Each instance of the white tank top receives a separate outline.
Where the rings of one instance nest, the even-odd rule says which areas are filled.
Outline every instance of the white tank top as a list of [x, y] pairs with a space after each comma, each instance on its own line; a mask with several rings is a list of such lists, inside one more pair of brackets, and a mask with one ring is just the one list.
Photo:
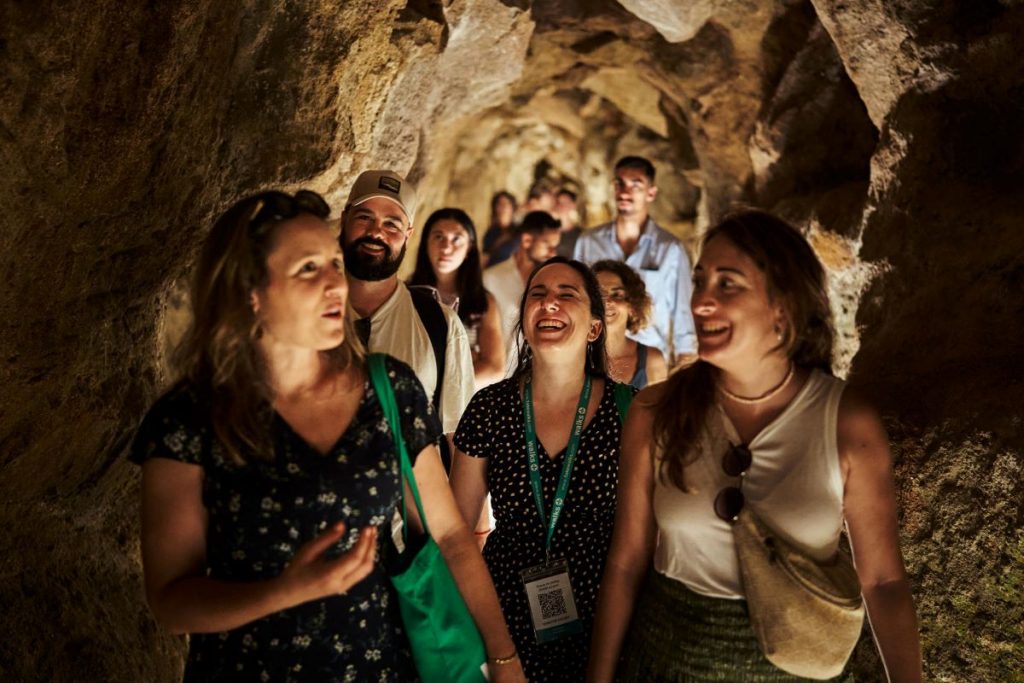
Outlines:
[[[747, 503], [777, 534], [819, 561], [828, 561], [836, 551], [843, 524], [843, 484], [837, 449], [837, 413], [844, 382], [815, 369], [789, 405], [748, 444], [754, 458], [741, 487]], [[654, 569], [703, 595], [736, 599], [744, 597], [730, 524], [720, 519], [714, 512], [713, 501], [721, 488], [738, 485], [740, 479], [726, 475], [720, 462], [729, 445], [742, 443], [735, 429], [717, 402], [709, 412], [709, 435], [703, 442], [699, 459], [685, 469], [686, 482], [695, 492], [686, 493], [656, 476], [653, 503], [658, 530]]]

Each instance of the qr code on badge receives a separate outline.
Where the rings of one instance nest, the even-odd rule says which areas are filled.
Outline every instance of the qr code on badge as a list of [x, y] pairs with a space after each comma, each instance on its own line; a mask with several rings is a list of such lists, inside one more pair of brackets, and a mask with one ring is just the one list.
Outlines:
[[541, 613], [542, 618], [546, 620], [563, 616], [567, 614], [567, 608], [563, 592], [560, 589], [549, 592], [538, 594]]

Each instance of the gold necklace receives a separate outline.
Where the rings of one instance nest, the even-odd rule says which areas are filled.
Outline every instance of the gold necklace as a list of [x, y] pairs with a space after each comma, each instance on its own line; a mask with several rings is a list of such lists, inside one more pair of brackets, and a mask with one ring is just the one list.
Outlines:
[[720, 383], [717, 385], [720, 392], [725, 395], [729, 399], [742, 404], [750, 405], [762, 403], [769, 400], [779, 394], [790, 382], [795, 372], [795, 365], [791, 362], [787, 373], [781, 382], [775, 387], [760, 396], [752, 398], [743, 397], [733, 393], [727, 389]]

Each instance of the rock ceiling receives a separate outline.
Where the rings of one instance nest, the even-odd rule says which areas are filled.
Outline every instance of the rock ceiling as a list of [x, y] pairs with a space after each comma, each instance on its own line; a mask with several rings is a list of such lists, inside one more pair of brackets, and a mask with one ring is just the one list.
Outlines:
[[[1024, 61], [1018, 57], [1024, 10], [1019, 0], [693, 0], [349, 0], [130, 3], [96, 2], [0, 4], [0, 274], [0, 514], [1, 679], [8, 680], [179, 680], [182, 643], [156, 631], [141, 597], [137, 536], [137, 472], [122, 459], [137, 420], [166, 380], [160, 361], [162, 339], [176, 323], [175, 285], [186, 272], [211, 216], [243, 194], [268, 186], [313, 187], [340, 205], [355, 174], [367, 167], [392, 167], [417, 180], [426, 209], [458, 203], [483, 223], [489, 194], [504, 186], [521, 195], [539, 175], [580, 187], [591, 222], [607, 217], [611, 161], [639, 150], [659, 166], [658, 217], [691, 244], [708, 224], [741, 203], [777, 210], [803, 226], [830, 272], [842, 341], [839, 366], [881, 406], [893, 440], [904, 546], [920, 612], [929, 679], [1002, 681], [1024, 677], [1021, 557], [1024, 372], [1019, 356], [1024, 336], [1024, 193]], [[857, 652], [861, 681], [878, 679], [878, 664], [869, 646]]]

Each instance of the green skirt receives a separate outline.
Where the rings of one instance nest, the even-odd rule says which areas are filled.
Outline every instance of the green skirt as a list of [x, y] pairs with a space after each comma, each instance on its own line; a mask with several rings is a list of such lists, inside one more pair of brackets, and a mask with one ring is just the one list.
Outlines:
[[[792, 675], [778, 668], [764, 657], [751, 626], [746, 601], [707, 597], [691, 591], [681, 583], [653, 571], [644, 585], [627, 637], [619, 670], [619, 681], [626, 683], [703, 683], [707, 682], [794, 683], [813, 680]], [[846, 672], [830, 681], [834, 683], [853, 683], [848, 664]]]

